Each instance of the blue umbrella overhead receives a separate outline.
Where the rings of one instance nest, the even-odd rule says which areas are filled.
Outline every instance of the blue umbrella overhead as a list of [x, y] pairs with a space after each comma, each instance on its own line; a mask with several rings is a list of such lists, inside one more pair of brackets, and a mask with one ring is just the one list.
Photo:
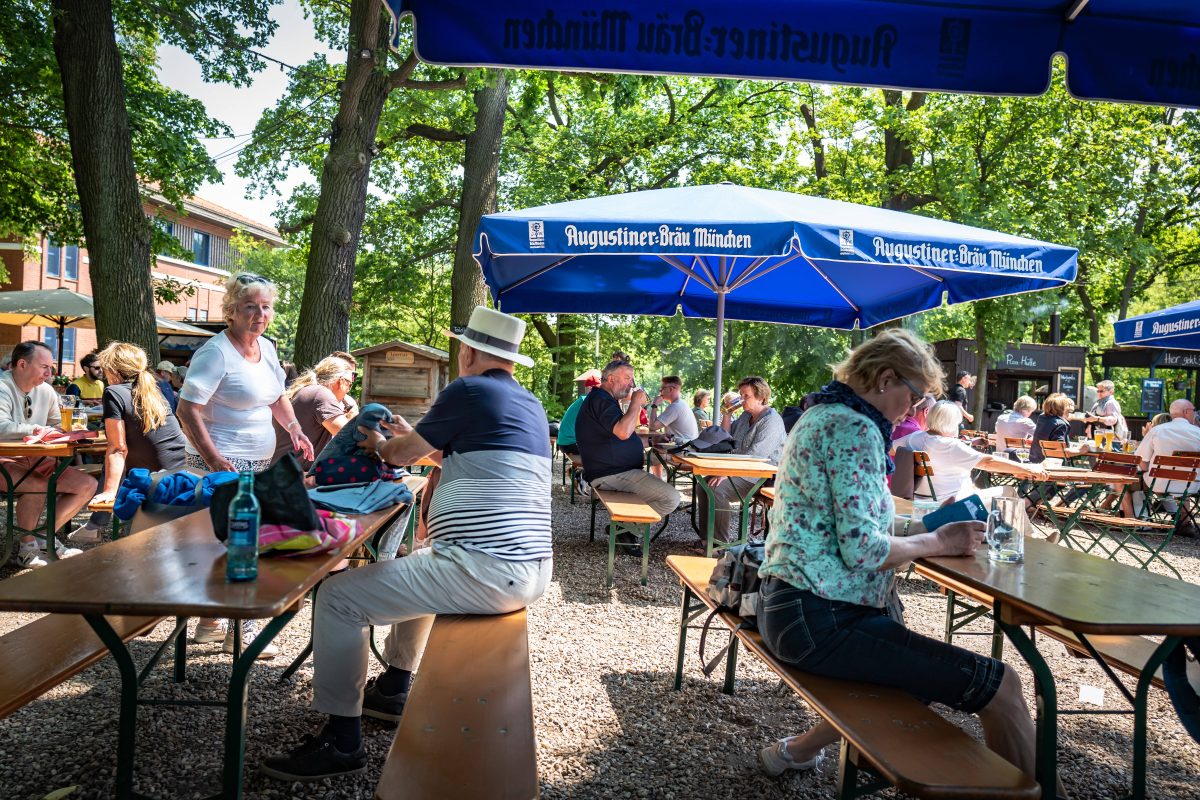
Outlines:
[[1114, 322], [1115, 344], [1125, 346], [1157, 347], [1194, 350], [1200, 350], [1200, 300], [1198, 300]]
[[1200, 107], [1200, 4], [1192, 0], [790, 0], [689, 0], [606, 0], [603, 4], [566, 0], [386, 0], [392, 16], [413, 15], [416, 52], [424, 62], [453, 66], [499, 66], [582, 71], [606, 71], [793, 80], [983, 94], [1038, 95], [1049, 87], [1051, 58], [1058, 52], [1067, 56], [1067, 88], [1078, 98]]
[[475, 254], [497, 306], [508, 312], [611, 313], [690, 316], [717, 319], [718, 390], [724, 319], [781, 323], [845, 329], [868, 327], [943, 305], [1054, 288], [1074, 281], [1078, 251], [1072, 248], [900, 212], [783, 192], [725, 184], [655, 190], [574, 201], [484, 216], [476, 235]]

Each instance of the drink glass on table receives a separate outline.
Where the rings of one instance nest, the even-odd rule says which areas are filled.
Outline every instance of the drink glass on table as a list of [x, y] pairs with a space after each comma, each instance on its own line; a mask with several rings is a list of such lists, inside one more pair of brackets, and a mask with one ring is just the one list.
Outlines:
[[256, 580], [258, 559], [258, 536], [260, 520], [260, 506], [254, 494], [254, 472], [242, 471], [239, 475], [239, 484], [237, 493], [230, 504], [228, 515], [226, 580], [231, 582]]
[[73, 430], [73, 417], [78, 398], [73, 395], [62, 394], [57, 397], [61, 420], [60, 425], [61, 429], [66, 432]]
[[912, 502], [911, 520], [915, 522], [923, 519], [926, 515], [935, 511], [942, 505], [939, 501], [926, 498], [914, 498]]
[[990, 560], [1005, 563], [1018, 563], [1023, 561], [1024, 540], [1028, 525], [1028, 518], [1025, 511], [1023, 499], [1018, 497], [998, 497], [993, 499], [986, 527], [986, 539], [988, 546], [988, 556]]

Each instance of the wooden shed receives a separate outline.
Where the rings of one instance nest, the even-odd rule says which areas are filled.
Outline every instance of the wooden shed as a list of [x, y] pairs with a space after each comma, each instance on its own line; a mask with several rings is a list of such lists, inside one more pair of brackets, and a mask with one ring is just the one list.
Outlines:
[[356, 350], [351, 353], [359, 359], [362, 378], [362, 404], [380, 403], [412, 424], [417, 422], [430, 408], [435, 397], [448, 382], [449, 368], [449, 352], [427, 346], [395, 340], [389, 342]]

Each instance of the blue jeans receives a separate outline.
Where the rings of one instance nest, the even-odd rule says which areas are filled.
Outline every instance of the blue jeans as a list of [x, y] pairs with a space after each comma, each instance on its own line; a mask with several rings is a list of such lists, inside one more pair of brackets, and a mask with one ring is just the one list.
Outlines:
[[767, 578], [762, 585], [758, 624], [766, 646], [776, 657], [807, 672], [829, 677], [901, 688], [924, 702], [937, 702], [968, 713], [976, 713], [994, 698], [1004, 673], [1004, 663], [910, 631], [904, 625], [890, 618], [883, 609], [826, 599], [775, 578]]

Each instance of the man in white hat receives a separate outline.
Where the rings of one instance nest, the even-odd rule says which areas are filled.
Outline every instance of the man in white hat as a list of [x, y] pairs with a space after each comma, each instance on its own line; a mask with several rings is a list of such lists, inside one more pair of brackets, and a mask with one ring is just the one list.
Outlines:
[[157, 364], [155, 371], [157, 378], [157, 385], [173, 411], [177, 410], [178, 396], [172, 380], [177, 376], [177, 366], [167, 360], [162, 360]]
[[[362, 714], [395, 722], [401, 716], [409, 687], [436, 613], [499, 614], [523, 608], [540, 596], [551, 578], [551, 460], [546, 413], [537, 399], [513, 379], [514, 363], [532, 366], [532, 360], [517, 351], [526, 329], [523, 320], [483, 307], [476, 307], [466, 330], [454, 335], [461, 343], [458, 359], [460, 377], [445, 388], [415, 428], [398, 418], [389, 440], [366, 428], [358, 429], [368, 436], [362, 446], [395, 465], [412, 464], [425, 455], [441, 459], [442, 476], [431, 499], [425, 545], [402, 559], [383, 561], [333, 576], [323, 583], [313, 625], [314, 665], [313, 708], [330, 716], [322, 731], [287, 754], [266, 758], [259, 771], [279, 779], [297, 782], [365, 771], [367, 760], [360, 729]], [[368, 623], [392, 625], [384, 647], [388, 670], [368, 681]]]

